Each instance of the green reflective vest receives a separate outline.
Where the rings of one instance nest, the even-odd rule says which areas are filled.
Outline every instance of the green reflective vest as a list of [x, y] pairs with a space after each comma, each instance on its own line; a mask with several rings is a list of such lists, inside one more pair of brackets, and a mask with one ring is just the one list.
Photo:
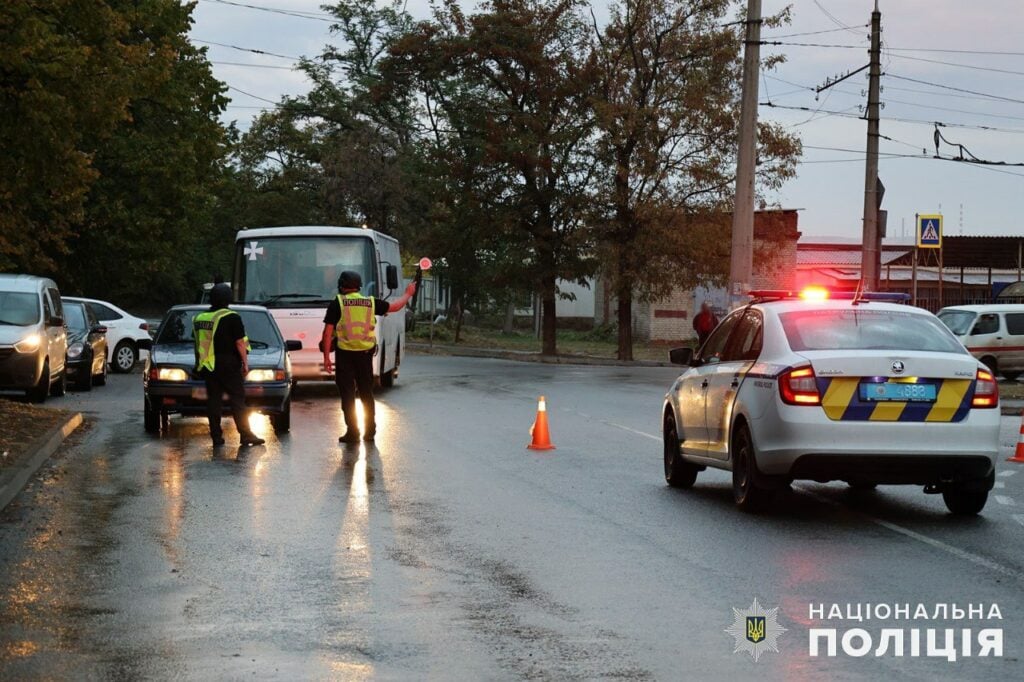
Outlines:
[[220, 310], [202, 312], [194, 317], [193, 329], [198, 358], [197, 370], [207, 369], [212, 372], [215, 368], [214, 338], [220, 321], [229, 315], [238, 314], [228, 309], [218, 309]]
[[366, 351], [371, 350], [376, 346], [375, 325], [376, 318], [374, 311], [375, 301], [373, 297], [365, 297], [358, 293], [352, 293], [344, 295], [339, 294], [337, 298], [340, 307], [341, 315], [335, 331], [337, 347], [341, 350], [356, 351]]

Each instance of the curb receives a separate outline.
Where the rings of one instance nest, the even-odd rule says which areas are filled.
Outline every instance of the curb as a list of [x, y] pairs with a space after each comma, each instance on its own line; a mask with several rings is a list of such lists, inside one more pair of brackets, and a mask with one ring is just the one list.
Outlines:
[[673, 367], [672, 363], [646, 360], [620, 361], [615, 359], [581, 355], [569, 355], [547, 356], [532, 352], [464, 347], [434, 344], [433, 347], [420, 343], [406, 343], [406, 350], [432, 355], [497, 359], [546, 364], [563, 364], [597, 366], [644, 367]]
[[30, 448], [33, 452], [20, 464], [0, 473], [0, 510], [4, 509], [24, 488], [30, 479], [42, 465], [60, 446], [66, 438], [82, 424], [84, 418], [80, 412], [71, 416], [61, 425], [54, 426], [45, 434], [36, 439]]

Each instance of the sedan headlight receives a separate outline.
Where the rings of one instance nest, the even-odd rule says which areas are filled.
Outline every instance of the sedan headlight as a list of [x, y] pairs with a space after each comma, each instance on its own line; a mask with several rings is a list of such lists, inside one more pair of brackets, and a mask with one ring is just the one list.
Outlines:
[[189, 380], [189, 375], [187, 371], [180, 368], [161, 367], [159, 368], [155, 367], [150, 370], [150, 379], [153, 380], [173, 382], [183, 382]]
[[78, 358], [82, 353], [84, 349], [84, 344], [77, 342], [70, 345], [67, 350], [67, 358]]
[[36, 351], [39, 347], [41, 343], [41, 338], [39, 334], [33, 333], [23, 339], [14, 345], [16, 351], [22, 353], [28, 353]]
[[285, 381], [285, 374], [283, 370], [263, 369], [251, 369], [246, 375], [245, 380], [251, 382], [262, 382]]

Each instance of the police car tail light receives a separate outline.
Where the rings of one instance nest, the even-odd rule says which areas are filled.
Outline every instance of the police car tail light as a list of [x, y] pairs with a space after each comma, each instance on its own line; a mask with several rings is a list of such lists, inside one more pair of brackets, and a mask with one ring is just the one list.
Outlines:
[[821, 405], [821, 399], [813, 369], [809, 367], [804, 367], [789, 370], [781, 375], [779, 381], [780, 392], [783, 402], [793, 405]]
[[998, 387], [994, 376], [990, 371], [978, 369], [976, 379], [974, 396], [972, 400], [972, 407], [985, 409], [990, 408], [995, 408], [998, 404]]

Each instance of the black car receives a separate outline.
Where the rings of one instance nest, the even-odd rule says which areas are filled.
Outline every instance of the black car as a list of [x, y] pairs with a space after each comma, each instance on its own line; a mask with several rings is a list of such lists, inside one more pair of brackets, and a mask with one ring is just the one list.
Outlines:
[[[206, 414], [206, 384], [195, 370], [195, 350], [193, 334], [193, 321], [196, 315], [210, 309], [206, 305], [180, 305], [170, 309], [161, 322], [144, 370], [144, 425], [147, 432], [156, 433], [167, 428], [170, 414], [197, 416]], [[241, 316], [250, 345], [248, 374], [245, 379], [246, 404], [249, 409], [269, 415], [275, 432], [280, 434], [290, 430], [290, 401], [292, 382], [291, 364], [288, 351], [301, 350], [301, 341], [284, 340], [275, 321], [266, 308], [248, 305], [237, 305], [230, 308]], [[230, 408], [225, 400], [225, 410]]]
[[94, 385], [105, 385], [107, 376], [107, 342], [106, 338], [107, 328], [101, 325], [90, 308], [83, 303], [64, 300], [62, 304], [67, 334], [66, 366], [68, 379], [77, 390], [90, 391]]

